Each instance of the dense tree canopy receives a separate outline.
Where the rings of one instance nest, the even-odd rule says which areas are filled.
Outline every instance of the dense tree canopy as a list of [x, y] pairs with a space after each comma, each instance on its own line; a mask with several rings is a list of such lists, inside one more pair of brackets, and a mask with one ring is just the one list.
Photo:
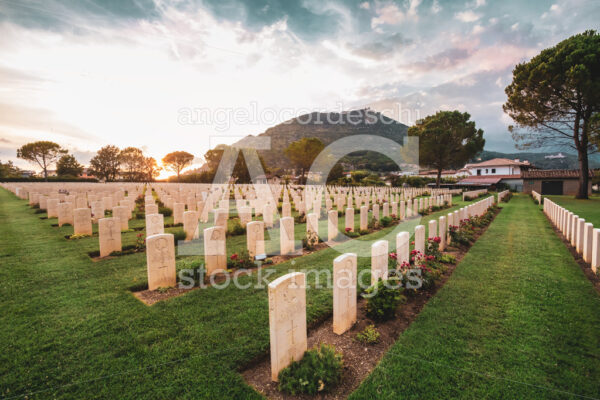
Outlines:
[[600, 110], [600, 35], [594, 31], [587, 31], [562, 41], [555, 46], [544, 50], [528, 62], [517, 65], [513, 71], [513, 82], [505, 89], [508, 99], [502, 108], [516, 123], [516, 127], [510, 127], [513, 138], [521, 149], [536, 148], [554, 145], [568, 145], [578, 152], [580, 171], [578, 198], [587, 198], [588, 174], [588, 154], [597, 150], [598, 139], [600, 124], [598, 114]]
[[20, 169], [13, 165], [12, 161], [9, 161], [5, 163], [0, 162], [0, 178], [11, 178], [20, 177], [21, 173]]
[[[204, 155], [213, 180], [215, 176], [225, 151], [231, 151], [232, 156], [236, 154], [235, 163], [232, 170], [231, 176], [235, 179], [236, 183], [252, 183], [251, 170], [257, 170], [258, 165], [248, 164], [247, 163], [256, 162], [256, 158], [251, 158], [247, 161], [242, 150], [221, 145], [214, 149], [210, 150]], [[260, 163], [260, 171], [267, 171], [266, 165], [262, 157], [257, 154], [258, 159]]]
[[57, 163], [57, 176], [68, 176], [77, 177], [82, 174], [83, 169], [83, 165], [79, 164], [73, 155], [67, 155], [62, 156]]
[[153, 181], [159, 176], [161, 168], [159, 167], [158, 166], [157, 161], [152, 157], [146, 157], [145, 160], [144, 164], [144, 168], [143, 179], [148, 182]]
[[184, 151], [176, 151], [168, 154], [161, 160], [165, 168], [172, 171], [176, 173], [179, 181], [181, 171], [185, 168], [191, 165], [194, 159], [194, 155]]
[[56, 162], [62, 154], [67, 152], [61, 148], [59, 144], [49, 141], [38, 141], [36, 142], [28, 143], [17, 150], [17, 157], [38, 165], [42, 170], [45, 178], [47, 181], [48, 173], [48, 167]]
[[316, 158], [325, 147], [323, 143], [317, 138], [303, 138], [290, 144], [285, 150], [285, 154], [292, 162], [295, 166], [301, 170], [301, 183], [304, 183], [306, 179], [306, 171], [309, 169]]
[[110, 181], [116, 180], [120, 172], [120, 166], [121, 160], [119, 156], [120, 152], [119, 148], [115, 146], [109, 145], [102, 148], [98, 151], [96, 156], [91, 159], [90, 164], [90, 172], [101, 180]]
[[120, 151], [119, 156], [122, 178], [127, 181], [141, 181], [145, 179], [146, 165], [146, 160], [142, 150], [135, 147], [128, 147]]
[[438, 111], [438, 112], [419, 121], [407, 131], [410, 136], [419, 136], [419, 162], [421, 166], [435, 169], [437, 173], [436, 184], [439, 188], [442, 170], [450, 168], [462, 168], [467, 161], [482, 150], [484, 146], [483, 131], [475, 127], [475, 122], [471, 121], [468, 113], [462, 113], [458, 111]]

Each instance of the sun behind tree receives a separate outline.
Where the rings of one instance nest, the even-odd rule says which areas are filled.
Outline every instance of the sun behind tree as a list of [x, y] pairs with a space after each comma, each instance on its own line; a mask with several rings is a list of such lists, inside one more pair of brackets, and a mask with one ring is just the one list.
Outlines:
[[181, 180], [180, 179], [180, 174], [183, 169], [191, 165], [195, 157], [191, 154], [187, 152], [183, 151], [176, 151], [168, 154], [161, 160], [165, 168], [174, 172], [177, 174], [177, 181]]

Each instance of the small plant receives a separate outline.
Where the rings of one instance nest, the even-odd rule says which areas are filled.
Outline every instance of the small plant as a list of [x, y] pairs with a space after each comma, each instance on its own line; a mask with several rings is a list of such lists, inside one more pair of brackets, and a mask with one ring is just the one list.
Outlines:
[[162, 294], [167, 293], [169, 289], [168, 287], [160, 287], [156, 289], [156, 291]]
[[385, 227], [387, 227], [391, 225], [392, 221], [393, 220], [389, 217], [382, 217], [380, 221], [382, 226]]
[[159, 213], [166, 217], [172, 216], [172, 209], [163, 206], [159, 206]]
[[187, 236], [184, 230], [182, 229], [177, 229], [174, 233], [173, 231], [175, 245], [176, 244], [180, 241], [182, 241], [186, 240]]
[[278, 376], [279, 382], [278, 390], [291, 395], [305, 394], [314, 395], [321, 392], [326, 392], [337, 385], [341, 380], [343, 368], [343, 359], [341, 354], [336, 352], [334, 347], [329, 345], [321, 344], [319, 348], [316, 348], [306, 351], [300, 361], [294, 361], [287, 367], [280, 371]]
[[246, 228], [242, 226], [239, 220], [235, 218], [232, 222], [232, 226], [228, 229], [227, 234], [229, 236], [235, 236], [242, 235], [246, 233]]
[[373, 217], [373, 218], [370, 219], [368, 223], [368, 229], [371, 230], [375, 229], [378, 225], [377, 219]]
[[239, 253], [235, 253], [231, 255], [227, 263], [228, 269], [249, 269], [255, 267], [254, 263], [248, 252], [249, 251], [244, 250]]
[[359, 235], [364, 236], [362, 235], [366, 235], [370, 233], [369, 230], [365, 229], [359, 230]]
[[387, 320], [393, 318], [399, 305], [405, 301], [405, 297], [401, 294], [403, 290], [401, 286], [401, 282], [398, 278], [394, 277], [384, 281], [380, 279], [376, 284], [368, 288], [363, 296], [367, 298], [366, 313], [368, 317], [377, 320]]
[[69, 235], [69, 240], [75, 240], [83, 238], [90, 237], [90, 235], [84, 234], [74, 234], [70, 236]]
[[378, 343], [380, 338], [380, 334], [372, 323], [371, 325], [366, 326], [364, 330], [360, 332], [356, 335], [356, 340], [364, 344], [373, 344]]
[[434, 260], [439, 260], [441, 257], [441, 253], [439, 249], [439, 246], [441, 242], [441, 238], [436, 236], [437, 237], [428, 238], [428, 240], [426, 244], [425, 254], [428, 256], [432, 256]]
[[303, 247], [307, 249], [308, 250], [314, 250], [315, 246], [319, 243], [319, 239], [317, 235], [314, 231], [308, 231], [307, 234], [302, 240]]
[[140, 252], [145, 250], [146, 246], [146, 241], [144, 233], [138, 233], [136, 236], [136, 241], [135, 248], [136, 246], [136, 251]]
[[294, 217], [294, 223], [297, 224], [301, 224], [306, 223], [306, 217], [303, 213], [302, 215], [298, 215]]
[[455, 264], [456, 262], [456, 257], [450, 254], [443, 254], [440, 259], [440, 263], [441, 262], [445, 264]]

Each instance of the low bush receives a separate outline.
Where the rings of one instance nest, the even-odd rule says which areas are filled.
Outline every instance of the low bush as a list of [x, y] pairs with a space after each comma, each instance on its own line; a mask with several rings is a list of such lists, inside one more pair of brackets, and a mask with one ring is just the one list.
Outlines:
[[304, 248], [310, 251], [310, 250], [314, 250], [315, 246], [319, 243], [319, 239], [317, 234], [313, 231], [309, 231], [306, 236], [302, 239], [302, 243], [303, 247]]
[[364, 330], [360, 332], [356, 336], [356, 340], [364, 344], [373, 344], [378, 343], [380, 338], [380, 334], [377, 330], [373, 324], [366, 326]]
[[174, 232], [173, 233], [174, 237], [174, 241], [177, 246], [178, 241], [182, 241], [186, 240], [187, 235], [183, 229], [178, 229]]
[[383, 227], [387, 227], [391, 225], [392, 221], [392, 218], [388, 217], [384, 217], [382, 218], [381, 218], [380, 222]]
[[440, 259], [440, 262], [447, 264], [452, 264], [456, 263], [456, 257], [450, 254], [443, 254]]
[[249, 269], [255, 267], [254, 261], [246, 250], [244, 250], [239, 253], [235, 253], [231, 255], [227, 263], [227, 269]]
[[159, 213], [166, 217], [172, 216], [172, 209], [166, 207], [160, 206], [159, 207]]
[[402, 294], [403, 288], [401, 287], [402, 283], [398, 278], [394, 277], [384, 281], [380, 279], [376, 284], [368, 288], [362, 296], [367, 298], [366, 313], [368, 317], [378, 321], [387, 320], [393, 318], [398, 307], [401, 304], [405, 301], [405, 297]]
[[341, 354], [336, 352], [334, 347], [329, 345], [321, 344], [319, 348], [312, 349], [305, 352], [303, 358], [299, 361], [294, 361], [287, 367], [280, 371], [278, 376], [279, 382], [278, 390], [291, 395], [305, 394], [314, 395], [318, 393], [326, 392], [337, 385], [341, 380], [343, 369], [343, 359]]
[[235, 236], [242, 235], [246, 233], [246, 228], [242, 226], [239, 220], [238, 219], [234, 219], [230, 228], [228, 229], [227, 234], [229, 236]]

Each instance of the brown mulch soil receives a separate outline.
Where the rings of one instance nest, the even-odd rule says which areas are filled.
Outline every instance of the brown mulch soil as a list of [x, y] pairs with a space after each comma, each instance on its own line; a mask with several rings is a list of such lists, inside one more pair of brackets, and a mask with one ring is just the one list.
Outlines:
[[[368, 375], [374, 368], [390, 346], [394, 343], [399, 336], [416, 318], [429, 299], [445, 284], [467, 252], [470, 247], [450, 248], [444, 253], [456, 256], [456, 263], [447, 265], [447, 270], [436, 287], [429, 291], [424, 291], [408, 296], [405, 304], [401, 306], [394, 319], [384, 322], [374, 322], [366, 316], [366, 301], [360, 297], [357, 306], [357, 322], [351, 329], [341, 335], [334, 334], [332, 329], [333, 321], [332, 315], [313, 324], [308, 328], [308, 348], [312, 348], [321, 343], [333, 345], [337, 351], [343, 353], [344, 363], [344, 369], [341, 383], [330, 392], [314, 396], [307, 395], [291, 396], [278, 391], [276, 382], [271, 382], [270, 361], [268, 353], [256, 360], [243, 371], [242, 375], [247, 383], [252, 386], [260, 393], [270, 399], [343, 399], [348, 397]], [[374, 323], [380, 335], [379, 343], [372, 345], [366, 345], [355, 340], [356, 334], [362, 331], [366, 326]], [[488, 226], [475, 230], [475, 241], [487, 230]]]
[[565, 245], [572, 255], [574, 259], [579, 266], [586, 277], [591, 281], [595, 288], [600, 295], [600, 278], [592, 271], [590, 263], [585, 262], [581, 254], [577, 253], [576, 248], [573, 246], [571, 244], [564, 235], [552, 222], [548, 216], [546, 216], [552, 228], [559, 238]]

